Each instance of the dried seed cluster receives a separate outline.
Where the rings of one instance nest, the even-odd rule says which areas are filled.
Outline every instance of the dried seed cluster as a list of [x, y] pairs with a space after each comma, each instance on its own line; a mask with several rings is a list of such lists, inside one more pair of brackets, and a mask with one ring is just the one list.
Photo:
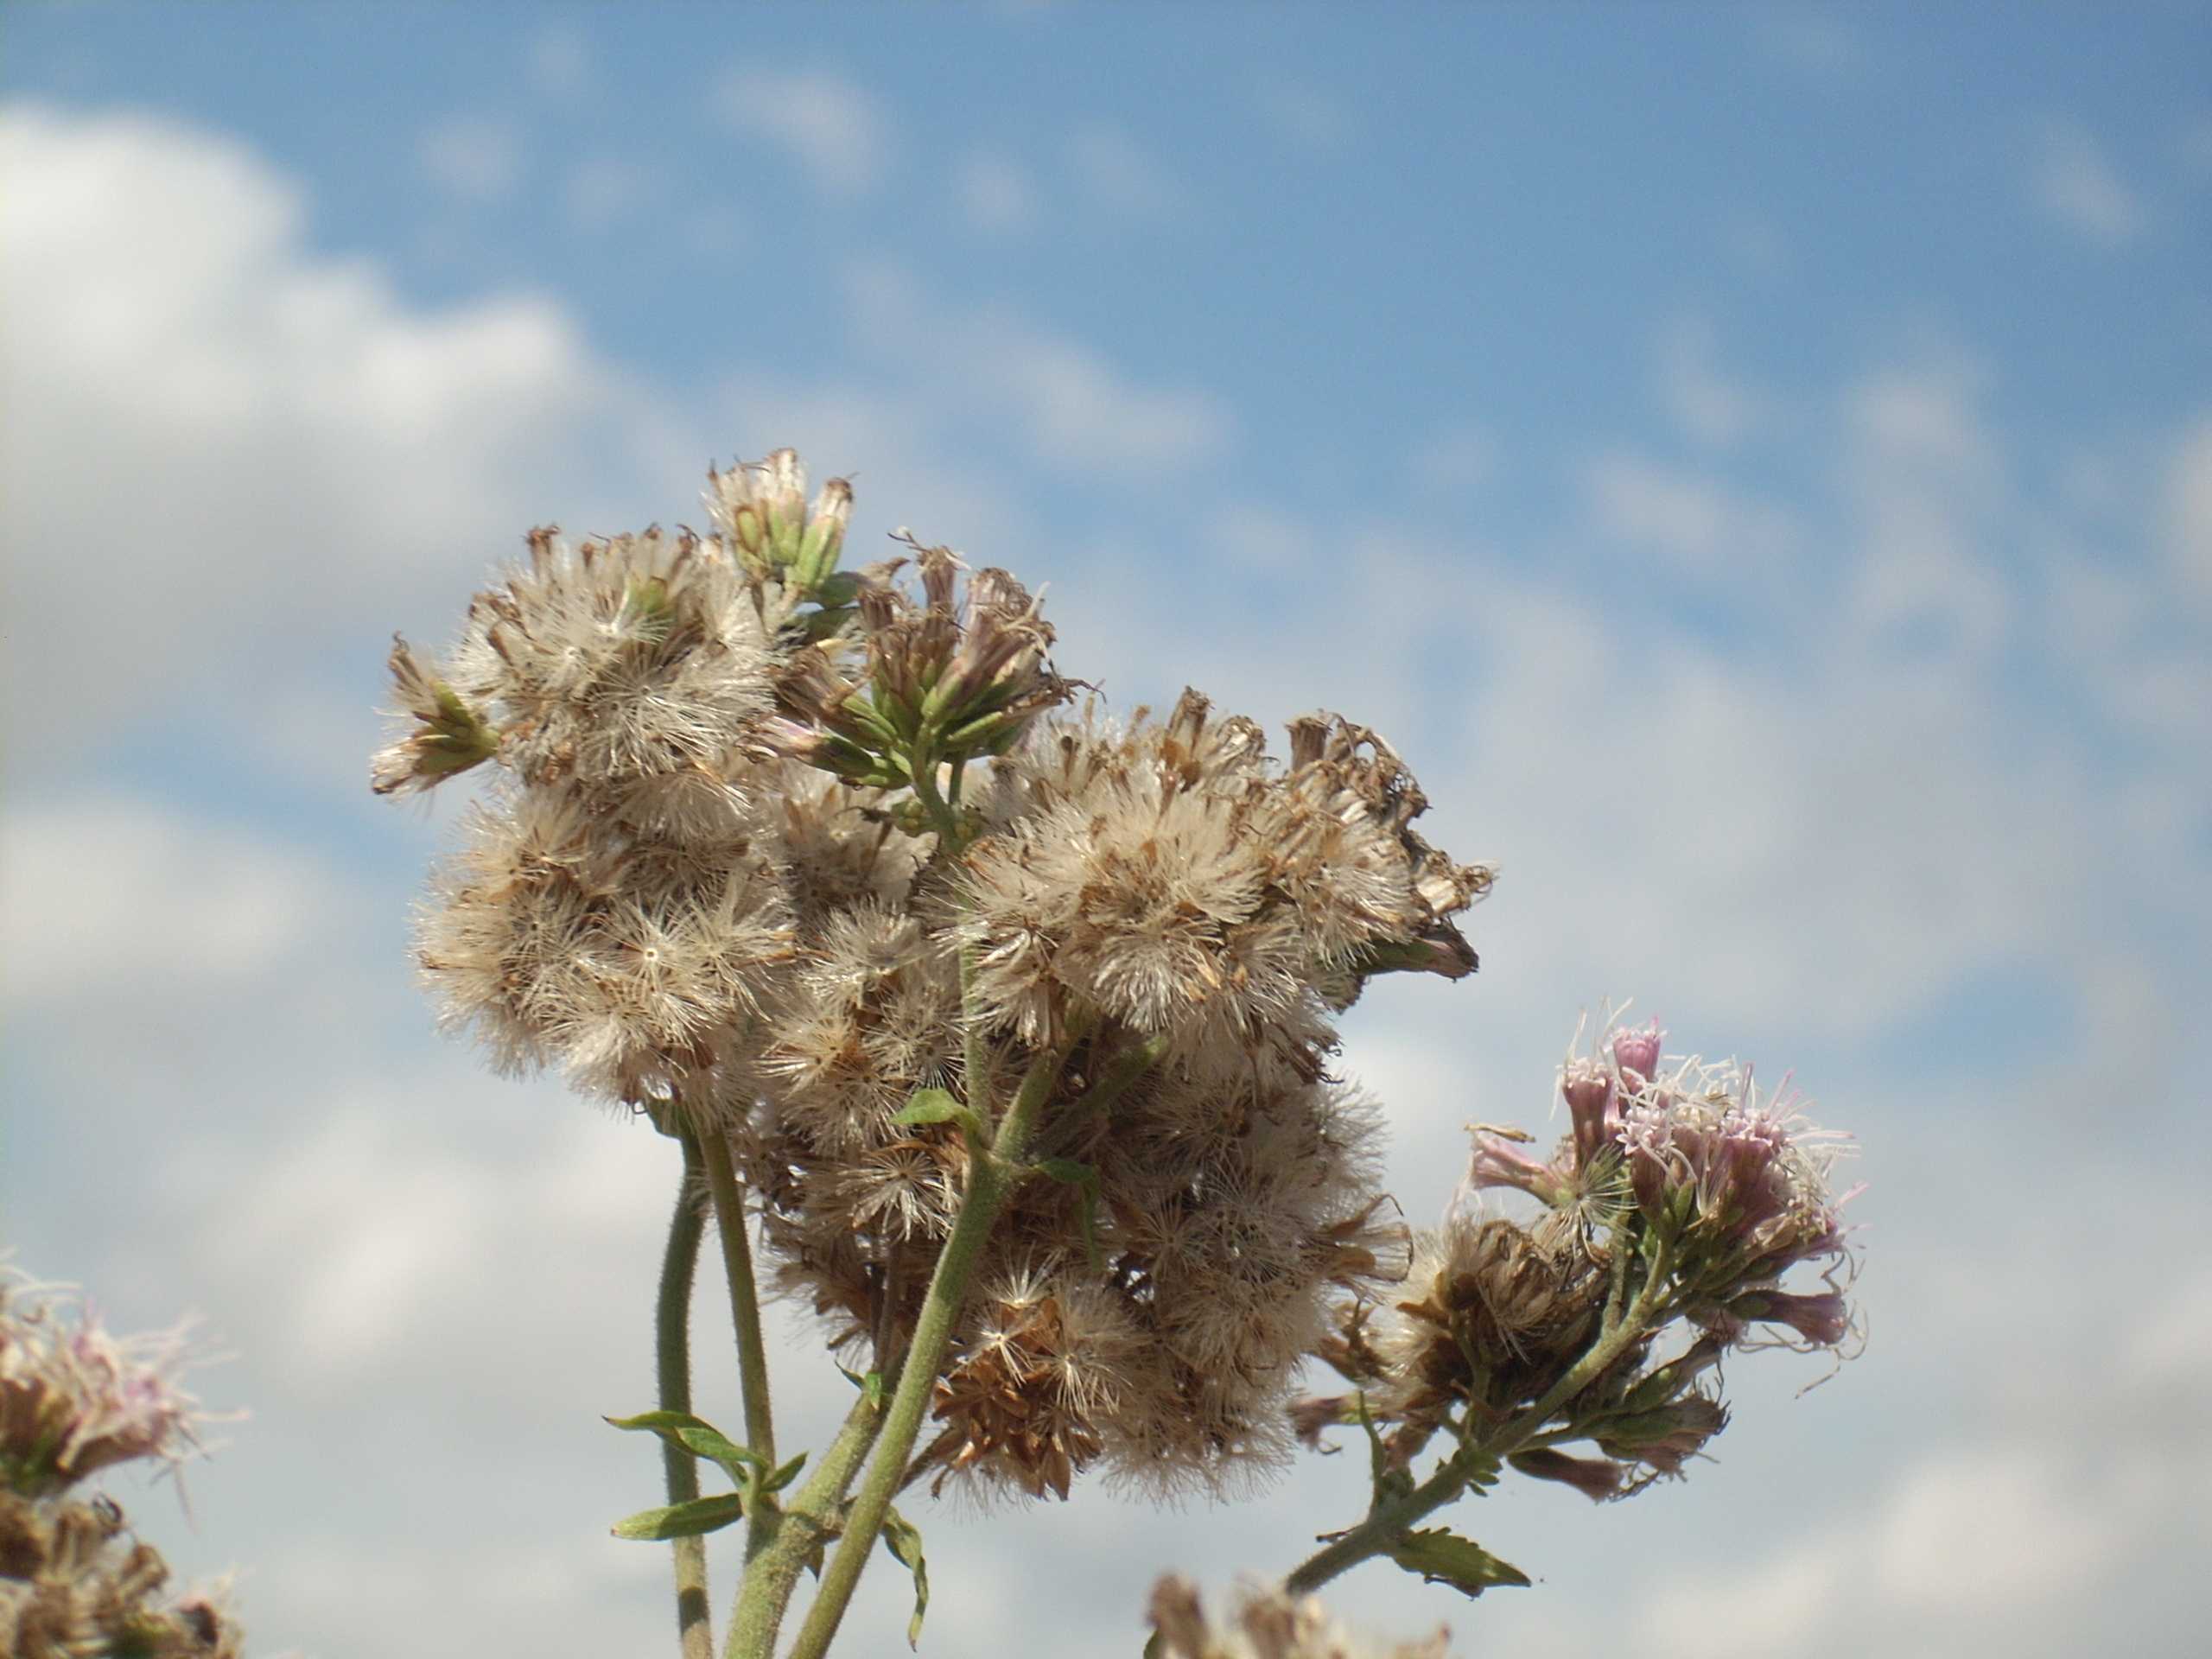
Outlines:
[[504, 1066], [563, 1065], [582, 1090], [728, 1135], [758, 1208], [774, 1282], [811, 1303], [858, 1363], [895, 1364], [973, 1170], [963, 1129], [900, 1116], [918, 1090], [941, 1089], [991, 1116], [1036, 1066], [1049, 1081], [1034, 1154], [997, 1225], [960, 1323], [916, 1472], [1004, 1492], [1062, 1494], [1091, 1465], [1157, 1491], [1216, 1487], [1282, 1454], [1285, 1389], [1339, 1294], [1374, 1294], [1403, 1272], [1403, 1236], [1377, 1190], [1375, 1112], [1327, 1072], [1335, 1013], [1378, 972], [1473, 970], [1453, 918], [1487, 891], [1491, 874], [1432, 849], [1411, 828], [1426, 801], [1393, 752], [1370, 730], [1322, 715], [1294, 725], [1286, 760], [1270, 758], [1259, 729], [1188, 693], [1165, 718], [1071, 713], [1037, 603], [1014, 579], [931, 547], [850, 574], [836, 568], [851, 493], [836, 480], [809, 503], [797, 457], [712, 475], [709, 533], [614, 537], [573, 549], [541, 531], [526, 563], [477, 601], [452, 659], [428, 668], [401, 645], [393, 664], [404, 728], [376, 762], [379, 790], [423, 790], [488, 760], [496, 779], [435, 880], [420, 925], [422, 966], [449, 1020], [474, 1028]]

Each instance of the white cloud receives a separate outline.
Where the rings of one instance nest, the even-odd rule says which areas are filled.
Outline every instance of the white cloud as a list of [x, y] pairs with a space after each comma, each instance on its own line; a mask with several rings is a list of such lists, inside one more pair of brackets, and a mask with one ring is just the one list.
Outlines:
[[442, 188], [468, 201], [484, 203], [509, 195], [522, 175], [523, 161], [520, 136], [512, 123], [483, 117], [462, 117], [443, 122], [425, 131], [417, 141], [417, 157], [427, 176]]
[[2165, 546], [2169, 564], [2180, 582], [2212, 599], [2212, 416], [2195, 423], [2173, 448], [2164, 480]]
[[569, 175], [563, 186], [563, 209], [571, 225], [580, 232], [602, 234], [654, 207], [664, 194], [658, 176], [638, 164], [618, 157], [601, 156], [582, 160]]
[[2001, 643], [2012, 624], [2015, 603], [1986, 547], [1986, 533], [2005, 485], [2002, 457], [1980, 411], [1980, 375], [1955, 358], [1938, 353], [1877, 372], [1848, 388], [1842, 401], [1839, 480], [1855, 519], [1858, 544], [1851, 566], [1853, 610], [1867, 634], [1914, 651], [1984, 653]]
[[[14, 183], [0, 200], [0, 260], [11, 317], [10, 394], [0, 413], [0, 537], [40, 554], [9, 562], [11, 615], [75, 621], [78, 626], [16, 626], [8, 656], [17, 719], [63, 720], [55, 688], [67, 686], [67, 723], [83, 739], [118, 718], [171, 721], [194, 714], [226, 722], [226, 764], [251, 765], [268, 726], [341, 658], [365, 692], [376, 672], [362, 617], [409, 626], [433, 593], [440, 625], [490, 561], [546, 512], [543, 477], [588, 451], [603, 479], [626, 454], [637, 411], [587, 353], [566, 314], [542, 298], [501, 298], [435, 311], [405, 306], [376, 268], [309, 252], [299, 190], [234, 143], [149, 118], [73, 116], [20, 105], [0, 118], [0, 163]], [[42, 739], [38, 759], [62, 758]]]
[[945, 397], [960, 393], [984, 403], [991, 416], [1033, 454], [1063, 467], [1112, 473], [1193, 465], [1226, 447], [1234, 426], [1225, 402], [1196, 387], [1144, 385], [1084, 342], [1001, 308], [960, 309], [933, 305], [900, 268], [880, 263], [856, 271], [851, 285], [860, 327], [874, 347], [938, 378]]
[[1771, 567], [1796, 560], [1804, 543], [1804, 530], [1785, 508], [1730, 487], [1705, 474], [1666, 465], [1624, 450], [1600, 456], [1587, 469], [1586, 481], [1592, 517], [1606, 533], [1659, 553], [1675, 570], [1710, 579], [1731, 575], [1758, 582], [1771, 575]]
[[2212, 111], [2197, 114], [2183, 124], [2178, 143], [2178, 149], [2183, 166], [2198, 179], [2212, 179]]
[[590, 46], [581, 30], [572, 26], [560, 25], [543, 29], [530, 44], [528, 63], [531, 89], [544, 98], [559, 100], [576, 99], [583, 92], [590, 62]]
[[1090, 122], [1080, 128], [1070, 140], [1069, 154], [1080, 188], [1095, 206], [1122, 218], [1148, 219], [1168, 216], [1183, 209], [1186, 198], [1182, 188], [1123, 126], [1107, 122]]
[[2078, 235], [2109, 248], [2134, 240], [2145, 230], [2149, 215], [2139, 196], [2116, 171], [2094, 138], [2085, 130], [2069, 124], [2051, 127], [2044, 135], [2032, 182], [2035, 201], [2050, 219]]
[[113, 1004], [219, 995], [268, 971], [330, 925], [345, 908], [335, 874], [288, 842], [181, 812], [161, 800], [117, 795], [62, 799], [14, 810], [0, 820], [0, 960], [8, 1000], [18, 1008], [98, 996]]
[[1355, 134], [1355, 122], [1343, 101], [1319, 86], [1274, 77], [1262, 81], [1252, 90], [1253, 104], [1262, 120], [1275, 135], [1294, 148], [1310, 153], [1328, 153], [1341, 150]]
[[1313, 526], [1264, 503], [1241, 501], [1224, 505], [1207, 516], [1204, 541], [1233, 569], [1277, 577], [1288, 575], [1308, 565], [1317, 554]]
[[1795, 69], [1826, 80], [1842, 79], [1863, 67], [1867, 54], [1859, 36], [1838, 12], [1801, 6], [1768, 6], [1753, 12], [1758, 41], [1772, 57]]
[[977, 150], [963, 160], [956, 174], [953, 186], [955, 197], [966, 220], [973, 227], [986, 233], [1004, 234], [1027, 228], [1036, 213], [1036, 194], [1027, 170], [1002, 156]]
[[1415, 448], [1407, 460], [1408, 478], [1414, 488], [1442, 496], [1463, 498], [1480, 489], [1491, 480], [1497, 463], [1497, 444], [1489, 432], [1475, 424], [1462, 423], [1446, 426]]
[[713, 102], [722, 120], [734, 130], [763, 137], [785, 148], [825, 187], [842, 193], [861, 192], [878, 181], [887, 166], [890, 149], [888, 125], [877, 103], [857, 84], [828, 71], [791, 72], [738, 68], [727, 72], [717, 83]]
[[1662, 335], [1657, 355], [1658, 386], [1662, 404], [1680, 431], [1698, 443], [1728, 448], [1744, 442], [1774, 416], [1772, 400], [1759, 390], [1726, 372], [1718, 361], [1713, 331], [1706, 324], [1685, 321], [1669, 327]]

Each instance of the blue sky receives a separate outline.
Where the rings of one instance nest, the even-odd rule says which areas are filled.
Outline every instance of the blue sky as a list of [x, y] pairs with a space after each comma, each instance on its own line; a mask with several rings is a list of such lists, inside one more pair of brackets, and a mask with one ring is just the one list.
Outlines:
[[[1477, 922], [1478, 982], [1380, 991], [1357, 1010], [1343, 1062], [1392, 1106], [1396, 1190], [1418, 1216], [1449, 1193], [1469, 1117], [1536, 1119], [1579, 1007], [1632, 994], [1687, 1046], [1786, 1070], [1863, 1142], [1869, 1351], [1827, 1388], [1782, 1356], [1737, 1369], [1738, 1422], [1693, 1481], [1599, 1512], [1548, 1489], [1492, 1498], [1462, 1524], [1544, 1582], [1465, 1608], [1373, 1569], [1338, 1599], [1379, 1630], [1455, 1624], [1465, 1648], [1579, 1655], [1624, 1621], [1653, 1653], [2183, 1652], [2187, 1522], [2212, 1466], [2197, 1392], [2212, 1330], [2190, 1014], [2212, 990], [2212, 23], [2201, 9], [1609, 8], [791, 8], [16, 6], [0, 59], [0, 508], [10, 737], [0, 837], [5, 982], [4, 1239], [38, 1272], [86, 1281], [126, 1325], [196, 1307], [233, 1359], [200, 1378], [210, 1402], [252, 1409], [153, 1533], [195, 1570], [235, 1563], [257, 1653], [568, 1651], [661, 1638], [663, 1563], [596, 1535], [658, 1478], [594, 1414], [640, 1402], [663, 1145], [436, 1039], [405, 968], [405, 910], [450, 817], [378, 809], [364, 787], [390, 631], [435, 641], [524, 527], [693, 520], [703, 465], [789, 442], [858, 484], [857, 546], [903, 523], [1049, 587], [1064, 667], [1127, 703], [1198, 686], [1269, 721], [1321, 704], [1380, 726], [1422, 775], [1434, 840], [1504, 872]], [[1026, 1519], [927, 1518], [938, 1596], [925, 1649], [1127, 1654], [1151, 1574], [1277, 1570], [1355, 1504], [1355, 1481], [1323, 1462], [1251, 1511], [1160, 1516], [1096, 1491]], [[803, 1423], [836, 1406], [795, 1318], [783, 1375]], [[900, 1628], [887, 1575], [857, 1616]]]

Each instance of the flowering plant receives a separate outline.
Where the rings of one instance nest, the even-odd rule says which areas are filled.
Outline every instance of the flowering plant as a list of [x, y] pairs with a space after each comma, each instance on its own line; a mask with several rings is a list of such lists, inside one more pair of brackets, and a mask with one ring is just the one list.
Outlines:
[[[1469, 1183], [1438, 1230], [1413, 1234], [1379, 1185], [1379, 1109], [1332, 1073], [1336, 1017], [1382, 975], [1475, 971], [1459, 918], [1491, 888], [1490, 866], [1455, 861], [1414, 830], [1427, 802], [1400, 757], [1373, 730], [1325, 714], [1295, 721], [1279, 759], [1257, 726], [1187, 690], [1171, 709], [1113, 718], [1052, 660], [1055, 633], [1020, 582], [902, 535], [899, 555], [853, 571], [841, 564], [853, 493], [835, 479], [811, 497], [797, 456], [709, 473], [707, 534], [653, 531], [570, 545], [550, 530], [471, 607], [459, 643], [435, 665], [394, 644], [400, 729], [373, 765], [380, 793], [423, 792], [472, 771], [489, 778], [419, 919], [420, 966], [448, 1022], [474, 1031], [505, 1070], [552, 1067], [677, 1141], [683, 1166], [660, 1287], [657, 1408], [613, 1421], [661, 1442], [668, 1501], [618, 1523], [620, 1536], [672, 1541], [682, 1652], [711, 1652], [704, 1537], [741, 1527], [744, 1556], [726, 1652], [772, 1656], [804, 1567], [821, 1580], [789, 1652], [823, 1655], [878, 1539], [914, 1576], [916, 1636], [928, 1595], [920, 1534], [893, 1502], [912, 1486], [1061, 1497], [1089, 1471], [1161, 1494], [1232, 1491], [1334, 1429], [1364, 1434], [1373, 1477], [1370, 1511], [1217, 1629], [1179, 1580], [1154, 1592], [1155, 1650], [1187, 1656], [1337, 1654], [1342, 1640], [1306, 1593], [1373, 1556], [1474, 1594], [1525, 1576], [1427, 1517], [1513, 1471], [1612, 1498], [1679, 1472], [1726, 1420], [1709, 1379], [1722, 1356], [1766, 1332], [1831, 1349], [1848, 1335], [1844, 1234], [1826, 1179], [1835, 1147], [1734, 1065], [1662, 1060], [1657, 1028], [1608, 1030], [1562, 1070], [1571, 1130], [1541, 1163], [1518, 1132], [1478, 1128]], [[763, 1287], [805, 1300], [855, 1389], [843, 1427], [812, 1456], [779, 1446], [759, 1312]], [[691, 1414], [685, 1308], [709, 1213], [728, 1277], [744, 1394], [741, 1440]], [[1300, 1397], [1309, 1356], [1342, 1372], [1349, 1392]], [[1782, 1288], [1799, 1262], [1827, 1265], [1821, 1292]], [[1526, 1224], [1489, 1207], [1500, 1189], [1534, 1201]], [[734, 1490], [702, 1494], [702, 1463]]]
[[118, 1339], [76, 1298], [0, 1264], [0, 1652], [36, 1659], [113, 1655], [141, 1659], [238, 1659], [240, 1634], [214, 1592], [165, 1596], [170, 1570], [156, 1549], [136, 1537], [119, 1505], [90, 1484], [113, 1468], [143, 1462], [174, 1469], [194, 1448], [197, 1407], [171, 1380], [180, 1335]]

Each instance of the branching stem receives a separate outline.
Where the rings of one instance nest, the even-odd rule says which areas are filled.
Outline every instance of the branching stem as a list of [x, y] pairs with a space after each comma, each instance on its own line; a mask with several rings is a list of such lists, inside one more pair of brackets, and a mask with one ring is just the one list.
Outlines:
[[1033, 1059], [1018, 1093], [988, 1148], [974, 1148], [969, 1183], [952, 1230], [939, 1256], [868, 1468], [844, 1522], [843, 1535], [823, 1575], [821, 1586], [791, 1650], [791, 1659], [823, 1659], [872, 1551], [893, 1497], [901, 1483], [982, 1249], [1022, 1165], [1027, 1144], [1068, 1051], [1066, 1043]]
[[[1414, 1523], [1462, 1496], [1478, 1463], [1457, 1452], [1421, 1484], [1376, 1506], [1364, 1521], [1340, 1535], [1293, 1571], [1285, 1580], [1285, 1588], [1296, 1594], [1310, 1593], [1351, 1567], [1379, 1554], [1387, 1554]], [[1551, 1417], [1616, 1363], [1647, 1328], [1668, 1289], [1671, 1264], [1669, 1253], [1663, 1242], [1656, 1252], [1637, 1296], [1619, 1318], [1603, 1327], [1599, 1340], [1534, 1404], [1476, 1442], [1476, 1451], [1500, 1459], [1536, 1440]]]

